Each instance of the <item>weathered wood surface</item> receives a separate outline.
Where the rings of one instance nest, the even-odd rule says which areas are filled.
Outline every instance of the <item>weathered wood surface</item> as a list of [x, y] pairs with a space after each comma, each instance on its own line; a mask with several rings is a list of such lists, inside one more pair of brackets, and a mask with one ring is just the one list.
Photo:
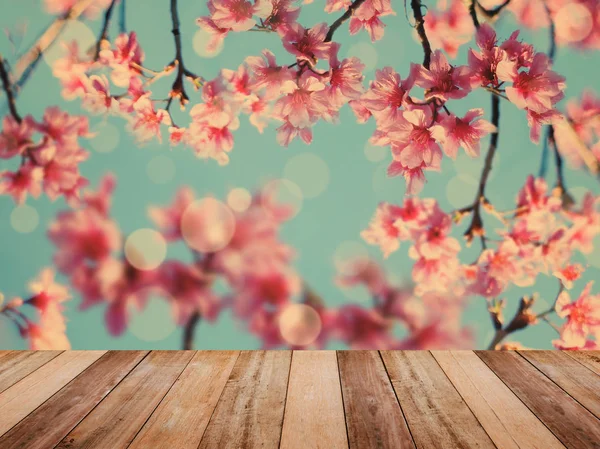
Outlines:
[[0, 449], [92, 448], [239, 448], [326, 449], [349, 448], [545, 448], [600, 448], [600, 352], [505, 351], [150, 351], [0, 351]]

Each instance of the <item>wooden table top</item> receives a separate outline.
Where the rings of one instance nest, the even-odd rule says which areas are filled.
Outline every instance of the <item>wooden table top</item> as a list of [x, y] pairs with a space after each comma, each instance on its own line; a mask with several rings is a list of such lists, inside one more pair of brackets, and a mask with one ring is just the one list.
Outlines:
[[600, 448], [600, 352], [510, 351], [101, 351], [0, 351], [0, 448], [108, 448], [316, 448], [544, 448]]

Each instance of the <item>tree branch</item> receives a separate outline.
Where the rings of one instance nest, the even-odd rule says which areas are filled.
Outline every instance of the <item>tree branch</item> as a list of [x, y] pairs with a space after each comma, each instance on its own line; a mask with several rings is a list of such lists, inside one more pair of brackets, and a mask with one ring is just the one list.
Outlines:
[[36, 67], [45, 51], [52, 46], [63, 31], [68, 21], [77, 19], [95, 0], [79, 0], [68, 12], [57, 18], [51, 23], [27, 52], [21, 56], [15, 65], [14, 76], [17, 81], [14, 85], [16, 89], [20, 89], [28, 79], [31, 74]]
[[190, 317], [184, 328], [182, 349], [189, 350], [193, 349], [193, 343], [194, 339], [195, 329], [201, 318], [200, 312], [195, 311]]
[[415, 20], [415, 24], [414, 26], [416, 30], [424, 52], [424, 56], [423, 65], [426, 69], [430, 69], [430, 65], [432, 50], [431, 45], [426, 34], [424, 25], [425, 21], [421, 9], [422, 6], [420, 0], [411, 0], [411, 8], [413, 12]]
[[332, 24], [329, 28], [329, 30], [325, 38], [324, 42], [329, 42], [331, 41], [336, 30], [346, 21], [352, 16], [353, 12], [363, 4], [366, 0], [355, 0], [349, 7], [345, 13], [335, 21]]
[[0, 54], [0, 79], [2, 83], [2, 87], [6, 94], [8, 107], [11, 114], [16, 121], [20, 123], [22, 119], [18, 112], [16, 108], [16, 104], [14, 95], [13, 91], [13, 87], [10, 81], [10, 77], [8, 71], [6, 67], [4, 58]]

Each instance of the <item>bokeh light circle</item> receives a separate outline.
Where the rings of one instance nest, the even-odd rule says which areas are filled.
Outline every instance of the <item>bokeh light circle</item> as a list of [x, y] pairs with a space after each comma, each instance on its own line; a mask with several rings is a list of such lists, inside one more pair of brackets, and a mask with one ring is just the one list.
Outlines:
[[364, 42], [360, 42], [351, 46], [348, 50], [346, 57], [357, 57], [365, 66], [365, 70], [373, 70], [376, 68], [378, 60], [378, 54], [376, 48], [372, 45], [368, 43]]
[[115, 125], [104, 122], [95, 126], [92, 130], [94, 136], [90, 141], [92, 148], [99, 153], [110, 153], [118, 146], [120, 139], [120, 131]]
[[74, 41], [77, 43], [80, 55], [85, 55], [87, 51], [94, 47], [97, 38], [88, 26], [82, 22], [77, 20], [67, 20], [59, 36], [51, 46], [43, 52], [43, 57], [45, 62], [52, 67], [57, 60], [67, 55], [67, 50], [66, 46], [70, 45]]
[[128, 326], [129, 331], [140, 340], [152, 342], [163, 340], [173, 333], [176, 328], [176, 324], [174, 320], [169, 299], [168, 293], [160, 291], [151, 291], [148, 296], [145, 305], [141, 310], [137, 310], [131, 314], [131, 319]]
[[456, 209], [458, 209], [472, 203], [477, 189], [477, 181], [469, 175], [462, 174], [449, 179], [446, 189], [446, 196], [451, 205]]
[[555, 23], [556, 35], [559, 40], [567, 42], [578, 42], [586, 38], [592, 30], [594, 25], [594, 21], [589, 9], [580, 3], [570, 2], [559, 9], [555, 16]]
[[167, 249], [167, 245], [165, 240], [160, 233], [151, 229], [138, 229], [128, 236], [125, 245], [125, 256], [130, 264], [134, 267], [140, 270], [152, 270], [157, 268], [165, 260]]
[[193, 202], [185, 211], [182, 217], [181, 224], [181, 231], [184, 239], [189, 246], [197, 251], [210, 253], [220, 250], [229, 244], [235, 232], [236, 222], [234, 214], [228, 206], [213, 198], [203, 198], [203, 199]]
[[364, 152], [365, 156], [369, 161], [374, 162], [380, 162], [384, 160], [388, 155], [390, 150], [386, 147], [380, 146], [376, 146], [368, 142], [364, 147]]
[[170, 157], [165, 155], [159, 155], [152, 158], [147, 164], [146, 171], [149, 178], [154, 184], [165, 184], [169, 182], [174, 178], [176, 169], [175, 165]]
[[224, 45], [223, 41], [219, 42], [214, 49], [209, 49], [208, 46], [211, 39], [214, 36], [201, 28], [196, 31], [193, 37], [192, 43], [194, 51], [201, 57], [206, 58], [212, 58], [218, 55], [222, 50]]
[[295, 156], [288, 161], [284, 168], [283, 174], [285, 178], [295, 183], [301, 190], [304, 198], [313, 198], [318, 196], [325, 191], [329, 183], [330, 177], [329, 167], [323, 159], [316, 155], [311, 153], [304, 153]]
[[292, 216], [296, 216], [301, 210], [303, 203], [303, 196], [302, 191], [297, 184], [287, 179], [278, 179], [267, 182], [263, 188], [264, 200], [267, 204], [272, 203], [284, 205], [290, 208], [292, 212]]
[[279, 328], [282, 338], [289, 344], [295, 346], [306, 346], [312, 344], [318, 337], [321, 331], [322, 325], [319, 314], [311, 306], [304, 304], [290, 304], [284, 308], [279, 317]]
[[25, 234], [33, 232], [37, 227], [39, 223], [39, 215], [35, 208], [26, 204], [15, 207], [12, 211], [10, 217], [10, 222], [13, 229], [19, 233]]
[[227, 205], [234, 211], [240, 213], [246, 211], [250, 206], [252, 202], [252, 196], [249, 191], [243, 188], [232, 188], [228, 194], [227, 199]]

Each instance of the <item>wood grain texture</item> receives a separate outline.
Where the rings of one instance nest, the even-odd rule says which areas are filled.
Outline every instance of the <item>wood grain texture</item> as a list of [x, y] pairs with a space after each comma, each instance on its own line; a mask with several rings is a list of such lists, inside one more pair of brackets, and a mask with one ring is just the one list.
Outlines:
[[414, 448], [413, 441], [378, 351], [339, 351], [338, 359], [349, 442], [350, 448]]
[[280, 440], [291, 357], [291, 351], [242, 351], [225, 386], [222, 395], [201, 441], [200, 448], [236, 448], [277, 448]]
[[427, 351], [382, 351], [382, 356], [387, 370], [417, 447], [430, 448], [494, 448], [495, 446], [481, 425], [431, 354]]
[[239, 351], [198, 351], [171, 389], [134, 440], [129, 449], [164, 448], [191, 449], [197, 448], [235, 363], [239, 355]]
[[337, 360], [335, 351], [294, 351], [292, 359], [285, 410], [281, 444], [281, 449], [325, 449], [348, 448], [348, 443]]
[[0, 392], [2, 392], [17, 382], [60, 354], [63, 351], [11, 351], [0, 360]]
[[439, 364], [490, 437], [498, 448], [507, 448], [536, 449], [542, 447], [546, 449], [560, 449], [565, 447], [549, 430], [494, 373], [481, 359], [471, 351], [431, 351]]
[[566, 354], [578, 361], [597, 374], [600, 375], [600, 351], [565, 351]]
[[59, 355], [4, 391], [0, 395], [0, 415], [2, 419], [0, 423], [0, 435], [5, 433], [64, 386], [102, 356], [107, 351], [66, 351]]
[[600, 418], [600, 377], [584, 366], [564, 353], [559, 351], [519, 351], [520, 354], [572, 397], [598, 418]]
[[74, 427], [146, 356], [147, 351], [110, 351], [93, 364], [85, 371], [0, 438], [0, 448], [5, 449], [43, 449], [52, 448], [61, 441], [66, 434]]
[[504, 351], [476, 351], [476, 353], [560, 440], [569, 448], [600, 448], [600, 423], [598, 419], [517, 353]]
[[57, 447], [61, 449], [90, 448], [98, 448], [115, 449], [126, 448], [134, 438], [194, 355], [193, 351], [153, 351], [114, 388], [105, 399], [84, 418], [61, 442]]

